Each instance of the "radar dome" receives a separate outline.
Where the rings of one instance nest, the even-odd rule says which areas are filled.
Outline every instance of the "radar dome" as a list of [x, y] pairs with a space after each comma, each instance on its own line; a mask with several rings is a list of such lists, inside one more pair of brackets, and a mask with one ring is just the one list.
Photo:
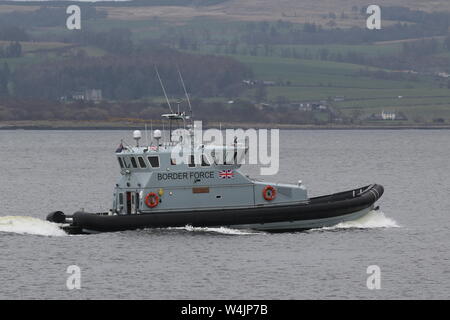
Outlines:
[[133, 138], [136, 139], [140, 139], [142, 138], [142, 134], [140, 130], [137, 130], [133, 131]]
[[162, 135], [161, 131], [157, 129], [156, 131], [155, 129], [153, 134], [155, 139], [160, 139]]

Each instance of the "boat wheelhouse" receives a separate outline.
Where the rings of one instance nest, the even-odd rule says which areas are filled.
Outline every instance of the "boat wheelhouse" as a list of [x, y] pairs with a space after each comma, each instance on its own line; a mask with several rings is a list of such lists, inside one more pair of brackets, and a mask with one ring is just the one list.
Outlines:
[[[171, 141], [167, 143], [159, 143], [144, 147], [122, 147], [118, 149], [116, 155], [118, 159], [121, 175], [115, 187], [112, 211], [116, 214], [139, 214], [185, 210], [198, 210], [207, 209], [218, 210], [230, 208], [243, 208], [251, 206], [270, 206], [296, 202], [302, 202], [307, 200], [307, 191], [303, 185], [288, 185], [277, 183], [269, 184], [253, 180], [240, 172], [241, 162], [248, 149], [244, 144], [237, 144], [226, 146], [217, 146], [203, 145], [193, 146], [189, 143], [183, 145], [182, 142], [175, 143]], [[182, 160], [173, 158], [174, 149], [181, 144], [181, 148], [176, 152], [188, 155]], [[157, 130], [155, 136], [160, 137]], [[216, 156], [221, 153], [221, 157]]]

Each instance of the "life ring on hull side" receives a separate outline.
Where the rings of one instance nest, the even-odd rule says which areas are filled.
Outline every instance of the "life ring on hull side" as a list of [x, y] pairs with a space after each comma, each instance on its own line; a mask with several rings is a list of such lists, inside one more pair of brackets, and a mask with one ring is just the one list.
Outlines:
[[277, 191], [273, 186], [267, 185], [269, 186], [264, 187], [263, 192], [262, 190], [263, 198], [267, 201], [271, 201], [276, 198]]
[[156, 207], [159, 203], [159, 198], [157, 194], [153, 192], [151, 192], [146, 196], [145, 201], [146, 205], [151, 208], [152, 208]]

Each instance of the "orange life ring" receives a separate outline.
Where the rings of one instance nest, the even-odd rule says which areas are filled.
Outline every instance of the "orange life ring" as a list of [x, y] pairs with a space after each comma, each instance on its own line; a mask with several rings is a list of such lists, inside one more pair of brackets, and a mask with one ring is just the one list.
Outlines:
[[262, 190], [263, 198], [268, 201], [273, 201], [271, 200], [275, 199], [277, 193], [276, 189], [272, 186], [268, 185], [269, 186], [264, 187], [263, 192]]
[[159, 198], [157, 194], [153, 192], [151, 192], [146, 196], [145, 201], [146, 205], [151, 208], [156, 207], [159, 203]]

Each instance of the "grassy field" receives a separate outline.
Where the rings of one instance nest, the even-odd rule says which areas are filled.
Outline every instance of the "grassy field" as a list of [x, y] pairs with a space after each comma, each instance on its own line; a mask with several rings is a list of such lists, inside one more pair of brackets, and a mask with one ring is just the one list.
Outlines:
[[[414, 99], [419, 98], [422, 104], [427, 103], [427, 98], [446, 97], [450, 97], [450, 89], [428, 88], [398, 89], [368, 89], [346, 88], [320, 87], [309, 88], [305, 87], [270, 87], [268, 89], [270, 98], [272, 98], [283, 95], [293, 100], [301, 101], [320, 100], [326, 99], [329, 97], [343, 96], [347, 100], [359, 99], [354, 103], [353, 107], [364, 107], [364, 101], [369, 101], [373, 104], [372, 99], [381, 99], [378, 105], [382, 104], [388, 100], [399, 100], [399, 96], [407, 97], [410, 99]], [[345, 101], [345, 103], [349, 103], [349, 101]]]
[[[285, 0], [281, 1], [265, 0], [230, 0], [219, 4], [210, 6], [157, 6], [135, 7], [107, 7], [99, 3], [98, 5], [102, 10], [106, 10], [110, 18], [126, 21], [132, 20], [136, 21], [149, 20], [156, 17], [176, 23], [183, 23], [198, 17], [206, 17], [214, 19], [222, 19], [228, 21], [276, 21], [280, 19], [296, 23], [315, 22], [325, 25], [329, 20], [328, 13], [335, 13], [337, 17], [334, 21], [339, 27], [360, 26], [365, 23], [364, 17], [351, 10], [355, 6], [359, 9], [369, 4], [364, 0], [327, 0], [323, 1], [313, 0]], [[417, 0], [378, 0], [376, 4], [382, 6], [404, 6], [414, 10], [435, 11], [450, 11], [450, 2], [446, 0], [433, 0], [429, 1]], [[38, 6], [22, 5], [9, 5], [0, 5], [0, 13], [5, 12], [31, 10], [35, 10]], [[341, 19], [341, 13], [345, 13], [349, 18]], [[385, 25], [389, 25], [390, 21], [385, 21]]]
[[[37, 64], [49, 59], [55, 60], [56, 59], [63, 59], [65, 55], [75, 55], [79, 50], [83, 50], [88, 56], [98, 57], [106, 54], [105, 50], [92, 46], [83, 46], [70, 44], [59, 42], [26, 42], [22, 41], [21, 43], [23, 56], [18, 58], [0, 58], [0, 64], [7, 63], [13, 70], [16, 66], [24, 64]], [[9, 41], [0, 41], [0, 46], [5, 46], [9, 44]]]
[[4, 63], [7, 63], [9, 67], [13, 70], [18, 66], [21, 65], [31, 64], [35, 64], [43, 62], [46, 58], [38, 55], [32, 54], [27, 54], [19, 58], [0, 58], [0, 64], [2, 67]]
[[[27, 53], [41, 51], [55, 50], [69, 47], [70, 45], [65, 43], [57, 42], [26, 42], [22, 41], [20, 43], [22, 47], [22, 51], [23, 53]], [[7, 41], [0, 41], [0, 46], [4, 46], [9, 44], [11, 42]]]
[[[420, 119], [429, 123], [436, 118], [450, 119], [450, 89], [437, 87], [431, 77], [420, 76], [417, 81], [395, 80], [382, 80], [359, 76], [358, 72], [363, 66], [345, 63], [311, 60], [303, 60], [274, 57], [263, 57], [233, 56], [238, 60], [252, 67], [256, 79], [270, 81], [290, 81], [290, 86], [273, 86], [267, 87], [267, 97], [269, 101], [276, 101], [278, 97], [285, 97], [292, 101], [304, 102], [309, 101], [329, 100], [335, 108], [341, 110], [344, 115], [350, 115], [358, 111], [363, 117], [383, 111], [402, 112], [407, 116], [410, 122]], [[256, 95], [256, 89], [250, 89], [244, 95], [251, 100]], [[334, 101], [334, 97], [343, 97], [344, 101]]]
[[[233, 56], [238, 60], [248, 65], [252, 68], [257, 79], [271, 81], [290, 81], [292, 86], [321, 87], [332, 87], [331, 90], [338, 88], [377, 89], [394, 88], [405, 88], [418, 85], [417, 83], [409, 81], [404, 81], [382, 80], [358, 76], [359, 70], [378, 70], [360, 65], [327, 61], [294, 59], [290, 58], [268, 57]], [[431, 87], [431, 83], [423, 82], [421, 86]], [[291, 92], [289, 95], [292, 96], [292, 91], [290, 88], [282, 88], [287, 92]]]
[[[167, 7], [161, 6], [121, 8], [113, 7], [105, 7], [110, 17], [122, 20], [147, 20], [157, 16], [175, 22], [185, 22], [198, 17], [206, 17], [214, 19], [222, 19], [228, 21], [275, 21], [281, 19], [296, 23], [315, 22], [325, 25], [329, 20], [327, 13], [335, 13], [338, 17], [333, 21], [340, 27], [360, 26], [365, 23], [365, 17], [351, 11], [353, 6], [360, 8], [368, 5], [367, 1], [361, 0], [328, 0], [324, 1], [310, 0], [285, 0], [281, 1], [265, 0], [230, 0], [213, 6], [189, 7], [185, 6]], [[402, 6], [417, 10], [432, 11], [450, 10], [450, 3], [446, 0], [434, 0], [430, 1], [416, 0], [378, 0], [376, 4], [383, 6]], [[349, 17], [344, 19], [339, 16], [344, 13]], [[385, 25], [391, 24], [389, 21], [385, 21]]]

